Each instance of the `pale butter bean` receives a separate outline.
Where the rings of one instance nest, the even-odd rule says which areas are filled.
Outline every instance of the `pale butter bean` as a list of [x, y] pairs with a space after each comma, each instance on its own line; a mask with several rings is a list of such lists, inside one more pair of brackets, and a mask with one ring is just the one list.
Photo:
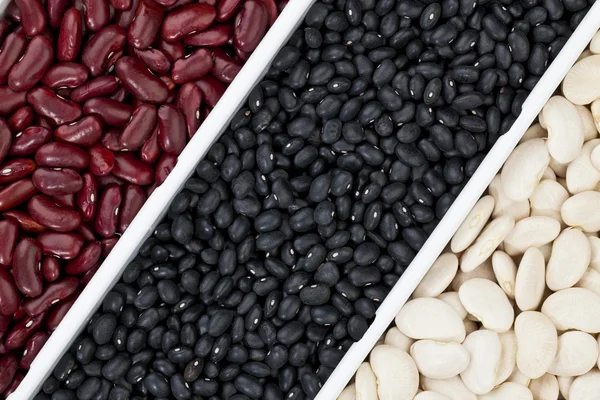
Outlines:
[[535, 400], [557, 400], [559, 396], [559, 387], [557, 379], [554, 375], [546, 374], [539, 378], [531, 381], [529, 388], [532, 393]]
[[406, 303], [396, 317], [395, 320], [396, 325], [401, 332], [407, 336], [414, 339], [428, 339], [446, 342], [455, 342], [462, 343], [465, 337], [465, 330], [462, 321], [456, 312], [449, 305], [438, 299], [434, 298], [417, 298]]
[[582, 121], [578, 111], [574, 104], [562, 96], [553, 96], [547, 102], [542, 111], [544, 120], [548, 134], [547, 147], [549, 154], [556, 160], [561, 163], [568, 163], [574, 160], [581, 151], [584, 141], [584, 129]]
[[517, 273], [515, 291], [515, 301], [520, 310], [525, 311], [538, 309], [542, 301], [545, 288], [545, 264], [543, 255], [539, 249], [532, 247], [526, 251], [521, 260]]
[[582, 375], [588, 372], [597, 364], [598, 358], [598, 347], [596, 339], [588, 333], [577, 331], [569, 331], [558, 337], [558, 345], [556, 357], [547, 372], [554, 375], [561, 376], [577, 376]]
[[468, 272], [463, 272], [460, 268], [453, 281], [451, 286], [454, 291], [458, 291], [463, 283], [471, 279], [480, 278], [489, 280], [495, 282], [495, 276], [493, 271], [491, 258], [488, 258], [485, 262], [473, 270]]
[[424, 391], [419, 393], [415, 396], [414, 400], [450, 400], [449, 398], [441, 394], [431, 391]]
[[597, 342], [599, 349], [599, 356], [597, 364], [598, 368], [600, 368], [600, 336], [599, 334], [597, 338]]
[[[559, 177], [560, 178], [566, 178], [566, 172], [568, 167], [568, 163], [561, 163], [556, 160], [552, 158], [550, 158], [549, 166], [553, 171], [557, 177], [557, 181]], [[566, 189], [566, 185], [565, 183], [565, 187]]]
[[538, 248], [542, 254], [544, 258], [544, 262], [546, 263], [549, 261], [551, 254], [552, 248], [552, 244], [547, 244]]
[[515, 295], [515, 289], [517, 270], [516, 264], [510, 256], [503, 251], [496, 251], [492, 256], [492, 267], [497, 282], [508, 297], [514, 299]]
[[600, 371], [596, 370], [592, 370], [586, 374], [575, 378], [569, 390], [569, 400], [589, 400], [598, 399], [600, 392]]
[[413, 297], [436, 297], [446, 289], [451, 283], [455, 276], [458, 269], [458, 259], [454, 253], [445, 253], [440, 255], [414, 291]]
[[337, 399], [338, 400], [356, 400], [356, 388], [354, 383], [350, 384], [345, 388]]
[[461, 319], [467, 318], [467, 312], [461, 302], [457, 291], [452, 291], [450, 292], [446, 292], [439, 295], [436, 297], [451, 306]]
[[577, 229], [565, 229], [556, 239], [553, 244], [552, 251], [546, 270], [546, 283], [549, 289], [556, 291], [570, 287], [576, 284], [581, 278], [587, 269], [591, 259], [591, 249], [589, 241], [583, 232]]
[[509, 399], [514, 400], [534, 400], [533, 394], [527, 387], [517, 383], [511, 382], [505, 382], [490, 392], [484, 395], [479, 396], [479, 400], [505, 400]]
[[[600, 180], [600, 171], [596, 168], [592, 162], [591, 157], [592, 152], [600, 143], [600, 139], [596, 139], [588, 141], [584, 144], [582, 149], [578, 156], [568, 165], [566, 175], [567, 186], [570, 193], [575, 194], [594, 189]], [[596, 129], [593, 125], [594, 132], [596, 133]]]
[[563, 204], [569, 197], [569, 193], [561, 184], [556, 181], [548, 180], [542, 180], [536, 188], [529, 200], [531, 207], [531, 216], [547, 216], [553, 218], [559, 222], [562, 222], [561, 213], [561, 208]]
[[465, 331], [467, 335], [479, 329], [479, 325], [475, 322], [468, 319], [464, 319], [463, 322], [465, 329]]
[[465, 347], [458, 343], [447, 343], [428, 340], [419, 340], [412, 345], [410, 349], [410, 354], [414, 361], [419, 372], [425, 376], [436, 379], [447, 379], [459, 374], [469, 365], [470, 359], [469, 353]]
[[594, 139], [598, 137], [598, 130], [591, 111], [587, 107], [580, 105], [575, 105], [581, 118], [584, 129], [584, 139], [586, 142], [590, 140]]
[[538, 122], [539, 123], [535, 123], [529, 127], [519, 141], [519, 144], [534, 138], [547, 138], [547, 132], [545, 128]]
[[410, 338], [405, 335], [396, 327], [391, 327], [387, 332], [384, 339], [384, 344], [393, 346], [398, 348], [406, 352], [409, 352], [410, 347], [414, 342], [414, 340]]
[[493, 331], [483, 329], [473, 332], [466, 337], [463, 345], [470, 355], [470, 362], [466, 369], [460, 373], [461, 378], [468, 389], [475, 394], [480, 395], [490, 392], [493, 389], [496, 378], [495, 371], [501, 356], [501, 343], [497, 333]]
[[515, 224], [515, 220], [509, 216], [502, 216], [491, 221], [484, 229], [475, 241], [461, 256], [460, 265], [462, 271], [467, 272], [472, 271], [488, 259], [513, 228]]
[[501, 179], [504, 192], [511, 200], [516, 201], [528, 200], [549, 164], [550, 158], [545, 139], [536, 138], [529, 140], [518, 145], [509, 156], [505, 163], [501, 172]]
[[590, 333], [600, 333], [600, 296], [587, 289], [575, 287], [561, 290], [550, 295], [544, 302], [541, 309], [542, 313], [548, 316], [558, 330], [565, 331], [565, 330], [574, 329]]
[[433, 391], [437, 393], [442, 393], [451, 400], [478, 400], [478, 397], [467, 388], [459, 376], [456, 376], [451, 378], [442, 380], [435, 379], [424, 377], [422, 379], [422, 385], [425, 390], [429, 391]]
[[519, 367], [515, 367], [515, 368], [507, 380], [509, 382], [513, 382], [518, 383], [522, 385], [527, 386], [530, 384], [531, 380], [532, 379], [528, 377], [521, 372], [518, 368]]
[[600, 31], [599, 30], [593, 37], [590, 43], [590, 51], [594, 54], [600, 54]]
[[407, 353], [395, 347], [387, 345], [381, 345], [376, 347], [371, 351], [370, 358], [371, 367], [377, 378], [377, 391], [380, 400], [412, 400], [418, 391], [419, 385], [419, 374], [414, 361]]
[[576, 377], [562, 377], [558, 376], [557, 379], [559, 386], [560, 394], [567, 400], [569, 400], [569, 394], [570, 388], [575, 378]]
[[596, 232], [600, 230], [600, 213], [596, 211], [600, 209], [600, 193], [595, 191], [587, 191], [576, 194], [565, 201], [561, 208], [561, 215], [562, 219], [567, 225], [580, 228], [585, 232]]
[[529, 203], [527, 200], [513, 202], [504, 192], [500, 174], [497, 174], [489, 185], [488, 190], [489, 194], [493, 196], [495, 203], [494, 210], [491, 217], [495, 218], [507, 215], [513, 217], [515, 221], [528, 217], [530, 212]]
[[512, 326], [514, 319], [514, 311], [504, 291], [495, 283], [485, 279], [472, 279], [467, 281], [460, 287], [459, 294], [460, 299], [467, 312], [473, 315], [477, 320], [481, 321], [484, 327], [496, 332], [506, 332]]
[[553, 168], [547, 167], [544, 171], [544, 172], [541, 178], [540, 182], [547, 179], [549, 180], [556, 181], [557, 178], [556, 175], [552, 169]]
[[517, 343], [516, 335], [513, 330], [511, 330], [499, 334], [502, 350], [499, 362], [496, 368], [496, 375], [494, 385], [496, 386], [507, 380], [511, 375], [515, 369], [516, 365]]
[[355, 380], [356, 398], [360, 400], [378, 400], [377, 387], [377, 379], [369, 363], [364, 361], [359, 367], [356, 373]]
[[492, 195], [488, 195], [483, 197], [478, 201], [455, 233], [451, 241], [451, 250], [455, 253], [460, 253], [470, 246], [480, 233], [488, 221], [494, 209], [494, 199]]
[[588, 268], [580, 280], [575, 286], [584, 288], [589, 290], [600, 296], [600, 272], [592, 268]]
[[598, 99], [591, 103], [591, 109], [592, 119], [593, 119], [596, 130], [600, 131], [600, 102]]
[[537, 379], [545, 374], [553, 361], [557, 351], [557, 331], [551, 320], [545, 315], [539, 312], [533, 311], [525, 311], [518, 315], [516, 319], [514, 328], [517, 339], [517, 366], [522, 373], [531, 379]]
[[598, 71], [600, 64], [600, 55], [592, 55], [577, 62], [569, 71], [565, 77], [562, 85], [563, 93], [570, 102], [581, 105], [589, 104], [600, 97], [600, 79], [597, 79]]
[[538, 247], [551, 242], [559, 235], [561, 226], [559, 222], [555, 219], [547, 216], [532, 216], [524, 219], [517, 222], [509, 234], [504, 240], [504, 251], [511, 256], [522, 254], [530, 247]]
[[590, 267], [600, 272], [600, 238], [593, 236], [588, 236], [588, 239], [590, 243], [591, 253]]

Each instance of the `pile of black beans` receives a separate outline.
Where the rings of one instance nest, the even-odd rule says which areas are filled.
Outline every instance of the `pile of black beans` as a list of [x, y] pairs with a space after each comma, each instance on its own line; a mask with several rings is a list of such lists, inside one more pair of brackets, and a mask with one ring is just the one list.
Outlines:
[[313, 399], [349, 347], [363, 336], [381, 303], [499, 136], [510, 128], [527, 96], [592, 3], [585, 0], [526, 0], [500, 1], [452, 0], [321, 0], [312, 7], [303, 24], [277, 56], [263, 81], [252, 90], [246, 107], [240, 109], [219, 142], [213, 145], [155, 230], [69, 352], [62, 359], [36, 399], [67, 400], [186, 399]]

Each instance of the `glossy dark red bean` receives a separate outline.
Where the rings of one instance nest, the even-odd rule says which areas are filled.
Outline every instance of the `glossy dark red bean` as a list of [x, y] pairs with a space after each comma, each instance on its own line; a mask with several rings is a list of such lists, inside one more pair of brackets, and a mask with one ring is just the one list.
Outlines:
[[168, 59], [172, 63], [185, 55], [184, 44], [180, 41], [176, 41], [168, 42], [160, 37], [158, 37], [155, 42], [155, 47], [163, 52]]
[[119, 59], [116, 64], [115, 69], [116, 74], [122, 82], [123, 86], [135, 97], [144, 102], [155, 103], [162, 103], [167, 99], [168, 93], [168, 88], [159, 78], [153, 75], [142, 61], [136, 58], [127, 56]]
[[238, 10], [242, 4], [242, 0], [220, 0], [217, 7], [217, 11], [216, 20], [221, 22], [226, 21], [232, 18]]
[[5, 211], [13, 208], [23, 203], [33, 196], [37, 191], [31, 179], [21, 179], [6, 186], [0, 190], [0, 211]]
[[95, 219], [95, 228], [96, 232], [105, 238], [111, 237], [116, 233], [119, 217], [119, 210], [122, 200], [122, 195], [120, 186], [115, 184], [110, 184], [105, 189], [100, 199]]
[[44, 226], [38, 223], [28, 214], [22, 211], [16, 210], [11, 210], [3, 213], [4, 217], [8, 219], [12, 219], [16, 221], [21, 229], [27, 232], [38, 234], [45, 231], [46, 229]]
[[115, 154], [115, 164], [112, 172], [115, 176], [133, 184], [142, 186], [150, 184], [153, 182], [154, 174], [154, 170], [152, 166], [145, 163], [135, 155], [129, 152], [123, 152]]
[[44, 195], [34, 195], [28, 203], [28, 210], [33, 219], [42, 225], [54, 231], [61, 232], [68, 232], [75, 229], [81, 224], [82, 218], [78, 212], [55, 203], [53, 199]]
[[101, 140], [101, 145], [111, 152], [119, 152], [123, 150], [123, 146], [120, 143], [119, 138], [121, 134], [121, 130], [114, 128], [110, 128], [102, 135]]
[[80, 234], [84, 239], [87, 242], [91, 242], [96, 241], [96, 233], [94, 232], [92, 227], [87, 223], [82, 223], [76, 230], [75, 232]]
[[0, 340], [3, 338], [11, 324], [12, 320], [12, 316], [8, 316], [0, 315]]
[[53, 91], [48, 88], [42, 87], [37, 87], [30, 90], [27, 94], [27, 101], [39, 115], [48, 119], [50, 123], [57, 126], [76, 121], [81, 117], [82, 113], [81, 107], [77, 104], [57, 96]]
[[12, 261], [15, 247], [18, 237], [19, 230], [18, 224], [13, 219], [8, 219], [0, 221], [0, 238], [2, 238], [2, 242], [0, 246], [0, 266], [6, 267], [10, 266]]
[[4, 160], [10, 149], [12, 144], [12, 134], [10, 129], [8, 125], [4, 119], [0, 118], [0, 164]]
[[139, 0], [131, 0], [131, 6], [126, 10], [121, 10], [117, 12], [117, 16], [116, 21], [117, 25], [125, 29], [127, 29], [135, 17], [137, 11]]
[[154, 72], [158, 74], [165, 74], [169, 71], [171, 67], [171, 63], [168, 57], [161, 50], [154, 48], [150, 48], [143, 50], [133, 48], [133, 52], [137, 58], [143, 61], [147, 68]]
[[225, 91], [225, 85], [219, 81], [212, 76], [206, 75], [195, 82], [198, 86], [203, 94], [203, 98], [206, 103], [209, 107], [214, 108], [214, 107]]
[[44, 256], [42, 260], [42, 265], [41, 270], [43, 278], [46, 282], [54, 282], [60, 277], [61, 269], [60, 261], [56, 258], [51, 256]]
[[117, 25], [112, 24], [103, 28], [98, 32], [84, 45], [82, 55], [82, 62], [90, 71], [92, 76], [99, 76], [104, 74], [108, 67], [109, 58], [116, 52], [124, 47], [126, 40], [126, 33], [124, 29]]
[[120, 214], [118, 228], [118, 233], [124, 233], [146, 201], [146, 197], [144, 191], [138, 186], [129, 184], [123, 187], [123, 198], [121, 207], [119, 212]]
[[162, 184], [173, 169], [177, 162], [177, 157], [171, 154], [164, 153], [160, 158], [156, 166], [155, 180], [155, 184], [158, 185]]
[[161, 34], [162, 38], [168, 41], [174, 41], [179, 39], [192, 33], [199, 32], [209, 27], [215, 19], [216, 15], [216, 11], [213, 7], [206, 4], [200, 4], [196, 3], [179, 7], [169, 12], [164, 19], [161, 29]]
[[213, 61], [212, 56], [209, 50], [201, 48], [181, 58], [174, 63], [172, 71], [172, 77], [175, 82], [181, 84], [199, 79], [209, 73], [213, 67]]
[[97, 115], [105, 124], [116, 127], [123, 127], [128, 123], [132, 113], [132, 108], [127, 104], [111, 99], [100, 97], [93, 98], [86, 101], [83, 107], [83, 111], [85, 115]]
[[21, 158], [13, 158], [0, 165], [0, 184], [13, 182], [31, 175], [34, 171], [36, 167], [35, 161], [29, 159]]
[[243, 5], [241, 10], [237, 15], [234, 24], [234, 35], [233, 39], [235, 47], [249, 53], [255, 49], [266, 32], [269, 21], [269, 16], [265, 7], [260, 0], [247, 0]]
[[42, 167], [61, 168], [71, 168], [77, 170], [85, 169], [88, 165], [89, 159], [88, 153], [84, 150], [68, 143], [53, 142], [44, 144], [36, 151], [35, 158], [37, 165]]
[[277, 8], [277, 3], [276, 5], [275, 0], [261, 0], [266, 9], [269, 16], [269, 26], [273, 25], [278, 16], [279, 12]]
[[158, 143], [164, 151], [170, 154], [177, 155], [181, 153], [185, 147], [187, 135], [186, 121], [180, 110], [176, 107], [169, 104], [165, 104], [160, 107], [158, 111], [158, 126], [159, 130], [158, 135]]
[[28, 43], [25, 35], [19, 32], [13, 32], [6, 37], [0, 50], [0, 84], [5, 84], [8, 79], [8, 75], [11, 69], [18, 61], [24, 53]]
[[231, 24], [224, 23], [222, 24], [215, 24], [209, 28], [202, 31], [191, 34], [183, 38], [184, 43], [191, 46], [196, 46], [211, 47], [222, 46], [228, 43], [233, 37], [233, 29]]
[[81, 213], [84, 221], [92, 221], [96, 213], [98, 198], [98, 189], [95, 177], [91, 173], [87, 172], [82, 175], [83, 183], [84, 181], [83, 187], [77, 194], [76, 200], [77, 208]]
[[47, 0], [46, 5], [49, 23], [51, 27], [55, 28], [59, 28], [61, 26], [61, 22], [68, 12], [68, 9], [71, 3], [71, 0]]
[[54, 139], [61, 142], [83, 147], [89, 147], [99, 142], [102, 135], [102, 129], [103, 125], [101, 120], [95, 116], [87, 116], [76, 122], [58, 127], [54, 132]]
[[50, 196], [60, 196], [73, 193], [77, 193], [83, 186], [83, 181], [80, 175], [75, 171], [71, 169], [62, 169], [40, 168], [34, 172], [32, 179], [35, 186], [38, 189], [43, 193]]
[[77, 290], [79, 283], [78, 279], [74, 277], [66, 277], [60, 280], [47, 285], [43, 293], [39, 296], [35, 298], [26, 300], [23, 307], [26, 313], [31, 316], [39, 315], [49, 309], [53, 305], [68, 297]]
[[75, 208], [75, 194], [69, 194], [67, 195], [57, 196], [53, 196], [52, 198], [53, 200], [57, 205], [71, 209]]
[[105, 238], [100, 241], [102, 245], [102, 257], [107, 257], [114, 247], [118, 241], [119, 240], [119, 236], [114, 236], [110, 238]]
[[70, 62], [63, 62], [65, 63], [56, 64], [49, 68], [42, 80], [43, 84], [53, 89], [62, 88], [75, 88], [85, 83], [88, 78], [88, 71], [86, 67], [81, 64]]
[[8, 387], [4, 392], [3, 395], [7, 397], [11, 395], [14, 391], [15, 392], [18, 387], [21, 383], [24, 378], [25, 374], [21, 372], [17, 372], [14, 377], [11, 383]]
[[165, 7], [170, 7], [176, 4], [177, 2], [177, 0], [155, 0], [156, 3], [161, 5]]
[[102, 76], [89, 81], [78, 87], [71, 92], [70, 99], [76, 102], [82, 103], [91, 98], [108, 95], [114, 92], [119, 86], [119, 82], [117, 78], [113, 76]]
[[231, 83], [236, 76], [242, 68], [242, 64], [236, 61], [229, 56], [220, 48], [213, 49], [213, 67], [211, 73], [214, 77], [225, 83]]
[[26, 91], [34, 87], [44, 76], [53, 61], [54, 53], [53, 47], [51, 41], [43, 35], [38, 35], [31, 40], [28, 45], [24, 55], [19, 60], [11, 69], [8, 78], [8, 84], [10, 88], [16, 91]]
[[39, 244], [33, 239], [29, 238], [25, 238], [18, 243], [15, 249], [13, 259], [12, 270], [15, 283], [18, 289], [24, 296], [31, 297], [38, 297], [42, 292], [43, 286], [42, 281], [41, 270], [42, 250]]
[[161, 147], [158, 143], [158, 126], [156, 126], [150, 138], [145, 142], [140, 151], [140, 154], [142, 161], [148, 164], [153, 164], [159, 157], [162, 151]]
[[19, 361], [17, 356], [13, 353], [9, 353], [4, 355], [0, 357], [0, 393], [5, 391], [9, 386], [13, 380], [16, 373], [19, 365]]
[[[11, 115], [19, 109], [27, 105], [27, 92], [16, 92], [11, 89], [8, 85], [4, 86], [0, 86], [0, 115]], [[0, 68], [2, 68], [2, 64], [0, 64]], [[0, 53], [0, 59], [2, 54]]]
[[33, 124], [35, 117], [33, 109], [28, 106], [19, 108], [8, 120], [7, 123], [9, 127], [12, 132], [20, 132]]
[[31, 364], [37, 355], [48, 339], [49, 337], [48, 333], [44, 332], [37, 332], [30, 337], [25, 345], [21, 358], [19, 365], [22, 368], [27, 370], [30, 368]]
[[90, 157], [89, 167], [89, 171], [93, 174], [97, 176], [104, 176], [109, 174], [113, 170], [115, 163], [115, 158], [113, 153], [107, 149], [101, 144], [96, 144], [88, 150]]
[[37, 126], [31, 126], [16, 135], [8, 155], [15, 156], [20, 156], [33, 154], [44, 144], [50, 141], [53, 133], [49, 129]]
[[43, 32], [46, 24], [46, 12], [42, 3], [41, 0], [14, 0], [20, 12], [21, 18], [21, 24], [23, 28], [23, 32], [29, 37], [33, 37]]
[[4, 343], [8, 350], [14, 350], [23, 347], [31, 336], [38, 331], [39, 331], [43, 323], [45, 316], [44, 312], [39, 314], [27, 316], [16, 324], [6, 336]]
[[68, 233], [48, 232], [48, 231], [41, 234], [37, 239], [42, 246], [43, 251], [45, 255], [50, 255], [67, 260], [76, 257], [79, 253], [84, 243], [83, 238], [79, 235], [72, 232]]
[[163, 8], [157, 4], [152, 0], [140, 0], [137, 9], [136, 14], [129, 27], [127, 34], [127, 39], [130, 44], [136, 48], [141, 49], [145, 49], [149, 47], [156, 37], [160, 29], [163, 20], [164, 14]]
[[110, 4], [117, 10], [128, 10], [130, 9], [132, 5], [132, 1], [130, 0], [110, 0]]
[[68, 312], [76, 300], [77, 296], [77, 291], [76, 293], [52, 307], [48, 314], [46, 321], [46, 327], [48, 331], [52, 333], [58, 326], [64, 317]]
[[148, 104], [140, 104], [134, 111], [131, 119], [121, 134], [119, 141], [123, 148], [129, 150], [137, 150], [147, 141], [152, 134], [156, 126], [157, 116], [157, 110], [155, 106]]
[[14, 314], [18, 310], [20, 301], [20, 296], [17, 288], [14, 282], [12, 275], [6, 269], [0, 268], [0, 314], [9, 316]]
[[110, 9], [108, 0], [81, 0], [84, 6], [84, 10], [86, 26], [93, 32], [97, 32], [108, 24], [110, 19]]
[[102, 247], [100, 242], [91, 242], [84, 247], [76, 258], [68, 261], [65, 268], [65, 273], [72, 275], [78, 275], [86, 273], [89, 270], [98, 262], [101, 256]]
[[9, 21], [5, 19], [4, 19], [0, 21], [0, 43], [2, 43], [10, 32], [11, 30], [11, 25]]
[[177, 97], [177, 107], [182, 113], [185, 118], [188, 138], [191, 138], [195, 134], [199, 127], [201, 122], [200, 117], [200, 109], [202, 102], [202, 94], [198, 86], [192, 82], [188, 82], [179, 89]]

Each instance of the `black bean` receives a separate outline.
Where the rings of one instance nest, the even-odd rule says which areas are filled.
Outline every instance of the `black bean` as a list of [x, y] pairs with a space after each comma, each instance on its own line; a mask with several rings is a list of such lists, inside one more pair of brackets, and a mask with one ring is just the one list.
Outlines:
[[143, 381], [149, 393], [155, 396], [160, 397], [164, 397], [168, 396], [170, 392], [170, 388], [168, 383], [166, 379], [162, 376], [157, 373], [152, 372], [145, 377]]

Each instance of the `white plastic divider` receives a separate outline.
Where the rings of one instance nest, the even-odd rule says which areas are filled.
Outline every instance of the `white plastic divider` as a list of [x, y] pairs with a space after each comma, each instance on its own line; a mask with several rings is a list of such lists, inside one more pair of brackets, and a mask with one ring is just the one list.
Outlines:
[[[198, 162], [203, 159], [210, 146], [221, 136], [255, 84], [259, 82], [269, 68], [274, 57], [296, 29], [315, 0], [294, 0], [289, 2], [227, 90], [180, 155], [177, 164], [163, 184], [154, 191], [131, 224], [51, 336], [33, 362], [27, 374], [16, 391], [6, 400], [24, 400], [33, 398], [64, 352], [82, 330], [105, 296], [119, 279], [124, 269], [135, 256], [143, 243], [150, 235], [165, 214], [175, 195], [180, 192], [186, 181], [193, 173]], [[0, 5], [4, 10], [9, 0], [0, 0]]]
[[510, 130], [499, 138], [439, 224], [377, 310], [375, 319], [361, 340], [351, 346], [320, 391], [315, 400], [335, 400], [346, 386], [360, 365], [366, 358], [377, 341], [385, 331], [443, 250], [467, 215], [489, 185], [525, 132], [536, 118], [542, 108], [558, 87], [571, 67], [591, 40], [593, 36], [600, 28], [600, 0], [594, 5], [530, 94], [524, 104], [521, 113]]

